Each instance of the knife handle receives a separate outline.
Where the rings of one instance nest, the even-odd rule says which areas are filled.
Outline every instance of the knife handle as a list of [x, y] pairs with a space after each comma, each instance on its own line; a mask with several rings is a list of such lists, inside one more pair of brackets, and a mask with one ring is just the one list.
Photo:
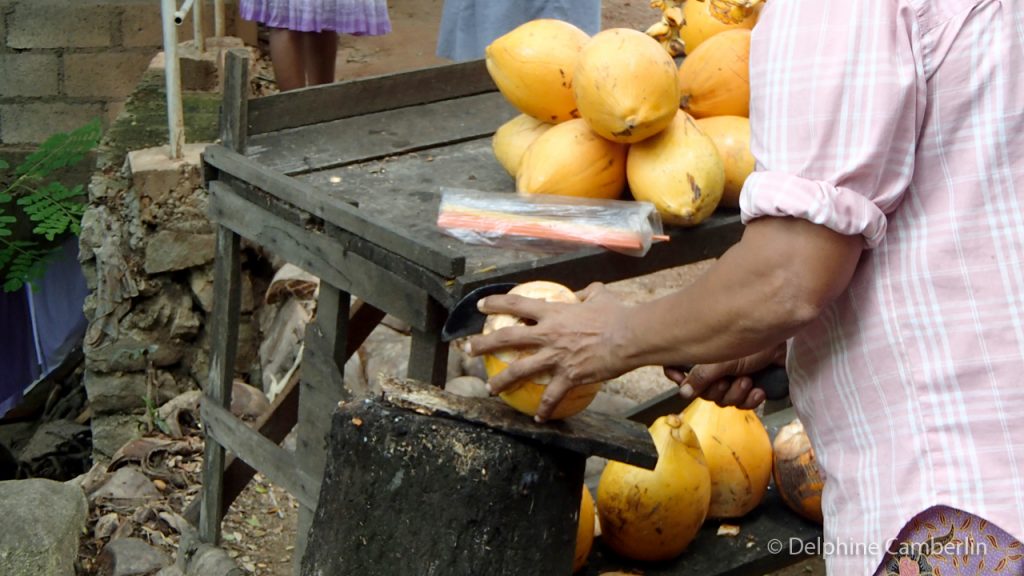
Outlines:
[[[759, 388], [764, 391], [767, 400], [782, 400], [789, 396], [789, 380], [785, 367], [774, 364], [772, 364], [752, 374], [748, 375], [751, 379], [755, 388]], [[679, 369], [684, 372], [689, 372], [694, 366], [680, 366]]]

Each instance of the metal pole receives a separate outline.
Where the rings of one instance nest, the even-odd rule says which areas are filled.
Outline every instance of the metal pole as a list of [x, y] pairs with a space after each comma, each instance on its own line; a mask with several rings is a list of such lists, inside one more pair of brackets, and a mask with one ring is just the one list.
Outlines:
[[186, 0], [182, 6], [175, 13], [175, 24], [180, 25], [182, 24], [193, 3], [193, 0]]
[[161, 6], [162, 16], [165, 63], [166, 97], [169, 134], [169, 154], [172, 159], [182, 159], [182, 150], [184, 142], [184, 128], [179, 65], [177, 49], [177, 33], [174, 21], [174, 17], [176, 10], [175, 0], [162, 0]]
[[195, 43], [197, 50], [201, 53], [205, 52], [205, 36], [204, 5], [204, 0], [196, 0], [192, 8], [193, 12], [193, 34]]
[[225, 4], [224, 0], [214, 0], [215, 16], [215, 37], [222, 37], [226, 36]]

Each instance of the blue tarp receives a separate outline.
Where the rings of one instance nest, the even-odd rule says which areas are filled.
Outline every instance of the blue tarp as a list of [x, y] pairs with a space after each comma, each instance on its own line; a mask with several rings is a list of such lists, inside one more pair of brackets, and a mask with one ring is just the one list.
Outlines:
[[20, 401], [23, 393], [38, 379], [46, 375], [58, 366], [82, 339], [87, 325], [82, 309], [85, 298], [88, 292], [78, 259], [78, 237], [70, 237], [60, 248], [59, 252], [49, 263], [45, 276], [37, 284], [34, 290], [28, 287], [16, 293], [0, 293], [0, 392], [0, 418]]

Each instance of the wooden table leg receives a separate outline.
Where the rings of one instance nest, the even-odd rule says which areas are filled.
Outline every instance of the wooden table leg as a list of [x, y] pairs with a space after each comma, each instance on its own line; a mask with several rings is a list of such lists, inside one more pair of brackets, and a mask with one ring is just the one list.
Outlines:
[[436, 301], [430, 299], [426, 328], [422, 330], [414, 329], [412, 333], [411, 349], [407, 373], [408, 378], [430, 383], [443, 387], [446, 381], [449, 347], [449, 343], [441, 341], [441, 329], [447, 317], [447, 311]]
[[[209, 380], [206, 387], [204, 400], [225, 408], [230, 408], [237, 343], [240, 306], [240, 237], [225, 227], [217, 226], [216, 257], [214, 267], [214, 308], [211, 321], [211, 351]], [[219, 541], [221, 528], [225, 454], [225, 448], [211, 438], [206, 437], [205, 448], [199, 530], [200, 541], [216, 545]]]
[[[323, 477], [327, 450], [326, 441], [331, 425], [331, 418], [340, 401], [348, 399], [349, 395], [344, 386], [343, 378], [310, 378], [303, 376], [300, 383], [298, 431], [296, 453], [302, 469], [313, 478], [319, 479]], [[315, 323], [308, 328], [314, 332], [313, 337], [322, 340], [330, 352], [330, 359], [312, 355], [308, 360], [332, 362], [340, 374], [344, 375], [344, 366], [347, 359], [350, 297], [348, 293], [326, 283], [321, 283], [317, 307], [317, 318]], [[298, 520], [294, 564], [297, 574], [304, 553], [314, 510], [300, 505]], [[313, 374], [326, 372], [314, 368]]]

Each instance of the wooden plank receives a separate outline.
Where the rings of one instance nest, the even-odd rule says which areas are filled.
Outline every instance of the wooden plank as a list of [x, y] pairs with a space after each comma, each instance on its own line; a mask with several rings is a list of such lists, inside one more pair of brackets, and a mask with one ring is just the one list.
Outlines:
[[[326, 352], [326, 357], [315, 355], [311, 359], [315, 363], [324, 364], [330, 372], [338, 374], [340, 378], [312, 378], [304, 376], [301, 381], [296, 457], [303, 472], [320, 481], [326, 468], [327, 440], [331, 427], [331, 418], [337, 405], [352, 396], [345, 387], [343, 373], [346, 357], [350, 303], [350, 294], [330, 284], [321, 283], [318, 300], [316, 321], [307, 330], [307, 339], [319, 340]], [[300, 507], [297, 523], [296, 558], [302, 559], [307, 543], [308, 534], [316, 504]]]
[[446, 381], [450, 344], [441, 340], [442, 327], [447, 317], [447, 311], [438, 303], [431, 300], [428, 306], [426, 326], [422, 329], [418, 328], [414, 329], [412, 333], [410, 354], [407, 370], [407, 376], [412, 379], [428, 382], [436, 386], [443, 387]]
[[201, 414], [209, 435], [267, 477], [270, 481], [286, 490], [305, 506], [315, 507], [320, 482], [299, 466], [295, 456], [261, 435], [257, 434], [244, 423], [236, 418], [227, 410], [214, 403], [204, 401], [201, 408]]
[[329, 283], [365, 297], [371, 304], [419, 328], [427, 327], [427, 308], [430, 298], [423, 290], [353, 253], [338, 249], [325, 235], [300, 228], [270, 214], [239, 198], [230, 187], [218, 181], [210, 182], [210, 212], [213, 218], [221, 224], [266, 247], [280, 256]]
[[240, 153], [245, 153], [247, 141], [247, 115], [249, 87], [248, 72], [249, 61], [248, 50], [234, 48], [227, 51], [225, 59], [224, 84], [220, 117], [221, 121], [220, 134], [223, 146]]
[[303, 89], [254, 99], [250, 106], [249, 133], [253, 135], [392, 109], [461, 97], [496, 90], [482, 60], [445, 65]]
[[[294, 426], [297, 420], [299, 374], [295, 373], [281, 392], [274, 400], [269, 409], [252, 423], [253, 432], [265, 437], [276, 445], [281, 443]], [[231, 505], [258, 471], [234, 455], [230, 455], [227, 459], [223, 477], [222, 508], [221, 515], [226, 515]], [[183, 516], [190, 524], [196, 525], [199, 519], [201, 498], [195, 498], [186, 506]]]
[[[270, 409], [254, 422], [252, 428], [275, 444], [280, 444], [298, 421], [299, 373], [295, 373], [271, 405]], [[383, 318], [385, 313], [364, 302], [357, 301], [352, 307], [349, 326], [348, 348], [346, 352], [346, 361], [353, 355]], [[232, 455], [228, 457], [224, 475], [222, 514], [226, 514], [231, 505], [247, 485], [257, 471], [243, 461]], [[199, 519], [201, 498], [195, 498], [187, 507], [183, 515], [190, 524], [197, 525]], [[300, 373], [306, 371], [308, 360], [318, 346], [319, 341], [311, 333]]]
[[520, 113], [499, 93], [495, 92], [451, 100], [381, 112], [251, 137], [247, 156], [272, 170], [292, 176], [390, 157], [480, 138], [489, 138], [502, 124]]
[[248, 159], [221, 146], [209, 146], [204, 151], [205, 160], [219, 170], [232, 175], [311, 214], [397, 254], [414, 261], [426, 268], [446, 278], [454, 278], [465, 271], [465, 258], [443, 247], [429, 245], [410, 236], [390, 223], [369, 216], [343, 201], [324, 193], [313, 186], [290, 177], [270, 171], [254, 163]]
[[564, 420], [540, 424], [515, 410], [497, 398], [475, 398], [463, 397], [417, 381], [386, 378], [382, 381], [385, 402], [420, 413], [449, 417], [479, 424], [542, 444], [572, 451], [587, 456], [596, 455], [653, 470], [658, 460], [657, 451], [646, 426], [623, 418], [585, 411]]
[[457, 299], [482, 285], [503, 282], [519, 282], [541, 279], [562, 283], [573, 289], [581, 289], [591, 282], [613, 282], [718, 257], [739, 240], [744, 230], [739, 215], [722, 214], [694, 228], [669, 230], [672, 241], [655, 244], [643, 259], [594, 248], [497, 267], [493, 270], [460, 277], [452, 290], [453, 298]]
[[312, 215], [260, 190], [237, 178], [225, 173], [221, 173], [217, 176], [222, 182], [228, 184], [236, 195], [268, 212], [302, 228], [312, 231], [321, 230], [336, 245], [334, 249], [340, 252], [352, 252], [388, 271], [427, 291], [432, 297], [440, 301], [446, 301], [450, 298], [449, 287], [450, 283], [437, 274], [421, 266], [416, 262], [400, 256], [347, 231], [327, 223]]
[[[208, 403], [223, 408], [230, 406], [237, 344], [241, 294], [240, 271], [240, 237], [232, 231], [222, 226], [218, 226], [214, 272], [214, 309], [210, 318], [211, 342], [209, 378], [204, 392]], [[224, 446], [208, 438], [204, 448], [203, 491], [198, 535], [203, 542], [219, 544], [223, 505]]]

